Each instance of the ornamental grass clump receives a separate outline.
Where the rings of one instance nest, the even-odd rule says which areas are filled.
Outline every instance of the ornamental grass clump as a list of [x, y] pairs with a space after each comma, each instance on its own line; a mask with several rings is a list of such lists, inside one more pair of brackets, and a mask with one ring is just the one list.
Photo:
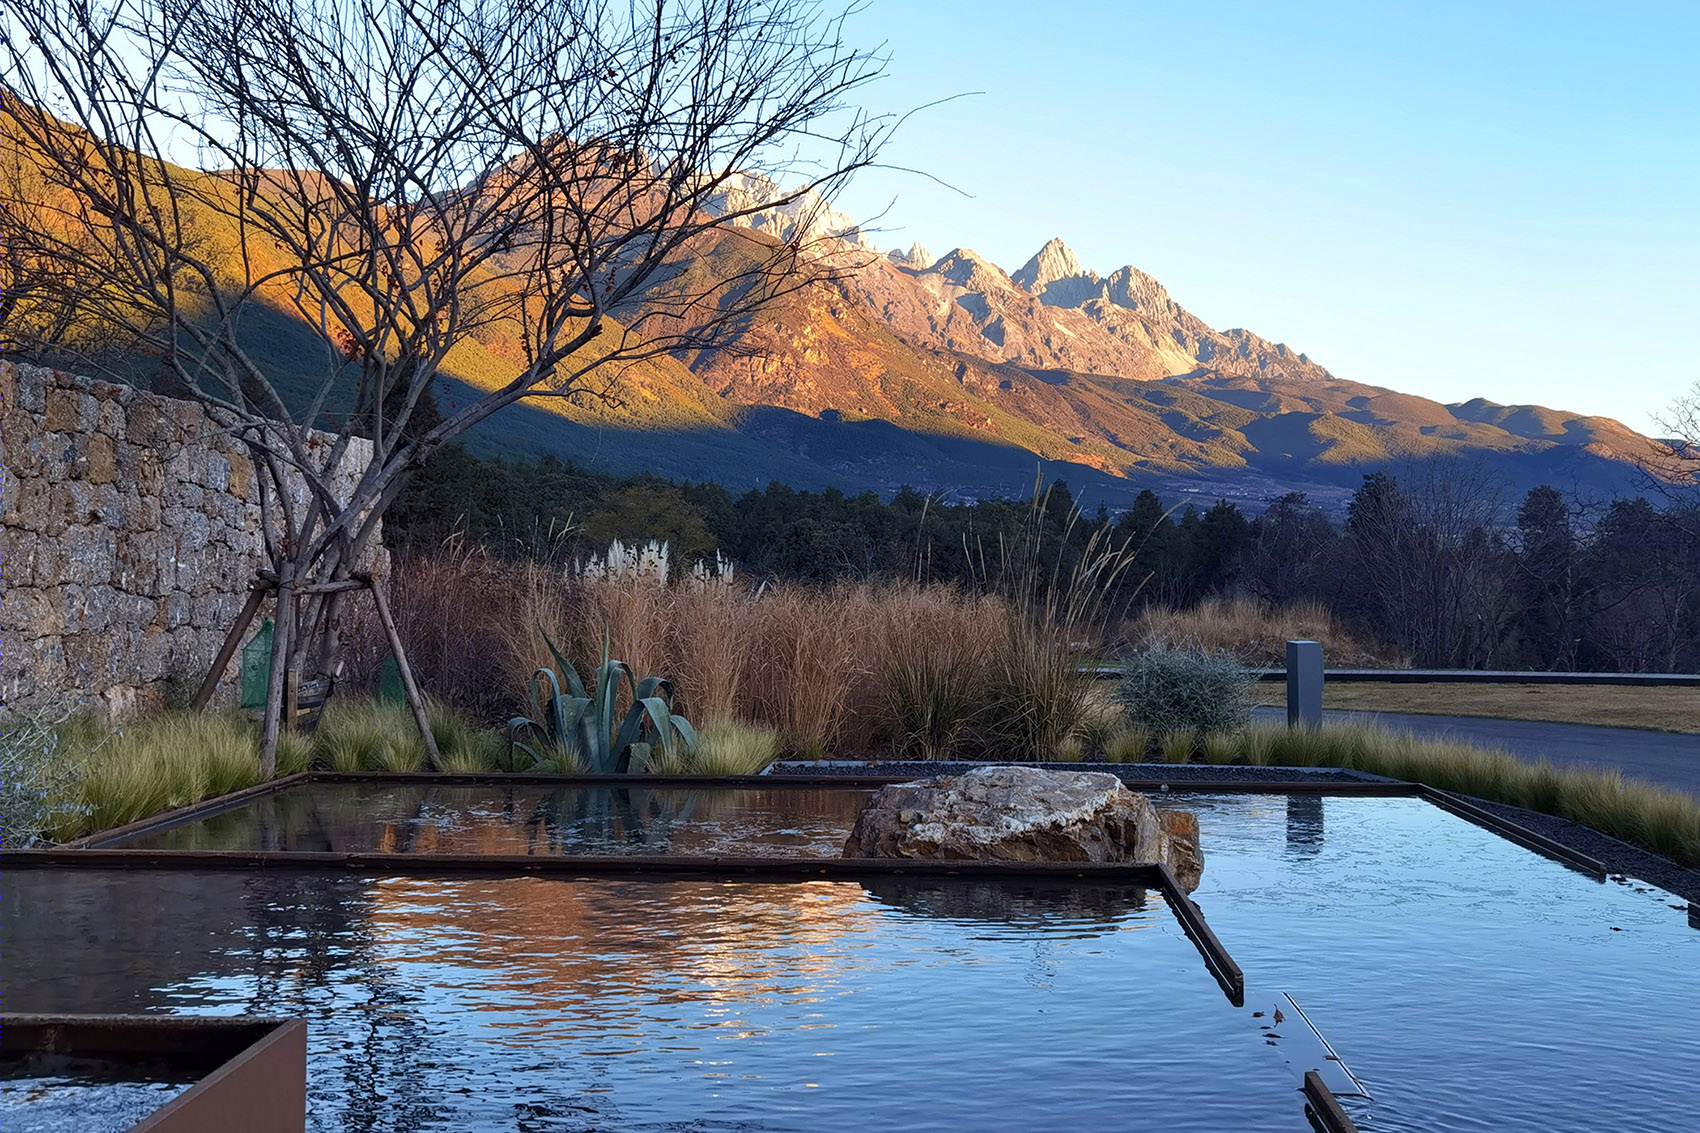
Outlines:
[[276, 775], [282, 777], [310, 770], [312, 766], [314, 755], [314, 742], [313, 737], [297, 731], [285, 730], [279, 733], [276, 757]]
[[772, 729], [736, 720], [709, 721], [701, 730], [701, 741], [693, 758], [686, 762], [686, 773], [708, 775], [757, 775], [764, 771], [781, 753], [780, 735]]
[[85, 829], [100, 830], [129, 823], [152, 814], [253, 785], [261, 780], [256, 734], [250, 722], [238, 715], [201, 715], [172, 713], [124, 726], [86, 755], [80, 793], [88, 814]]
[[875, 733], [886, 736], [892, 755], [904, 759], [943, 760], [959, 757], [987, 709], [988, 663], [996, 647], [996, 632], [1005, 611], [995, 599], [969, 598], [949, 588], [904, 586], [876, 611], [881, 615], [875, 632], [862, 635], [868, 640], [865, 652], [878, 668], [874, 678], [885, 694], [872, 713], [881, 719]]
[[314, 749], [316, 762], [332, 771], [347, 772], [373, 771], [416, 772], [426, 769], [426, 751], [415, 720], [405, 707], [372, 700], [334, 700], [325, 707], [315, 737]]
[[1103, 742], [1103, 753], [1106, 761], [1114, 763], [1141, 763], [1147, 760], [1151, 744], [1151, 734], [1148, 729], [1135, 725], [1124, 724], [1111, 731]]
[[1211, 765], [1233, 765], [1242, 755], [1242, 746], [1238, 735], [1226, 732], [1211, 732], [1204, 735], [1202, 741], [1202, 750], [1204, 762]]
[[1159, 737], [1157, 744], [1161, 762], [1173, 764], [1184, 764], [1189, 763], [1197, 747], [1198, 738], [1196, 733], [1188, 729], [1166, 732]]
[[1127, 657], [1115, 696], [1132, 721], [1160, 735], [1185, 730], [1203, 733], [1238, 731], [1249, 722], [1256, 675], [1229, 654], [1207, 652], [1194, 643], [1158, 638]]
[[1277, 765], [1339, 767], [1422, 784], [1467, 796], [1520, 807], [1564, 818], [1642, 847], [1692, 868], [1700, 865], [1700, 801], [1685, 793], [1623, 778], [1621, 773], [1527, 761], [1504, 752], [1451, 741], [1426, 739], [1365, 724], [1343, 725], [1327, 724], [1316, 730], [1269, 730], [1269, 762]]
[[1133, 562], [1134, 551], [1129, 542], [1113, 543], [1102, 528], [1093, 532], [1069, 563], [1061, 552], [1083, 517], [1072, 505], [1063, 517], [1047, 516], [1051, 489], [1036, 493], [1025, 524], [1011, 542], [1000, 539], [997, 574], [986, 576], [1006, 607], [1005, 632], [988, 665], [988, 697], [981, 730], [994, 758], [1045, 758], [1094, 730], [1094, 677], [1082, 670], [1083, 650], [1100, 640], [1109, 597]]

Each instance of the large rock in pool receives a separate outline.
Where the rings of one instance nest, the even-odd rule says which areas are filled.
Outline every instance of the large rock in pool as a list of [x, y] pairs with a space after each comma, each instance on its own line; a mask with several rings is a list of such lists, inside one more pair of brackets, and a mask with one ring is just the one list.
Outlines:
[[843, 857], [1036, 862], [1159, 862], [1167, 865], [1186, 892], [1197, 888], [1202, 869], [1195, 816], [1183, 813], [1160, 814], [1144, 796], [1127, 789], [1115, 775], [1017, 766], [990, 766], [962, 774], [882, 787], [863, 809], [845, 843]]

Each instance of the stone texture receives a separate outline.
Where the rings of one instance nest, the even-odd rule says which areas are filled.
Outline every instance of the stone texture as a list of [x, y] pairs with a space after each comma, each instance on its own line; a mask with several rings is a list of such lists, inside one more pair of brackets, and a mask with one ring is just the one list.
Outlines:
[[[251, 462], [237, 442], [215, 426], [199, 405], [50, 370], [0, 361], [0, 635], [0, 713], [69, 701], [119, 718], [158, 704], [169, 681], [203, 676], [242, 602], [260, 555], [260, 515]], [[339, 488], [350, 487], [367, 442], [357, 441]], [[369, 565], [382, 573], [388, 566], [381, 546]]]
[[1112, 775], [1030, 767], [990, 766], [957, 775], [883, 787], [861, 812], [844, 846], [843, 857], [944, 860], [1158, 862], [1168, 865], [1188, 892], [1198, 884], [1202, 861], [1197, 844], [1196, 819], [1189, 828], [1183, 820], [1164, 820], [1143, 796], [1131, 791]]
[[1165, 837], [1165, 862], [1183, 889], [1189, 893], [1197, 889], [1203, 870], [1203, 860], [1200, 846], [1198, 821], [1195, 813], [1175, 810], [1159, 810], [1158, 814]]

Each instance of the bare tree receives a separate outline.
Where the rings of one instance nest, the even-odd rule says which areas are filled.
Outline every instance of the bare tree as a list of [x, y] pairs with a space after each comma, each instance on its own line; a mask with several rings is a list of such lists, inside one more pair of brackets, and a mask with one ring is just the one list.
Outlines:
[[1700, 515], [1700, 382], [1696, 382], [1689, 390], [1675, 399], [1667, 411], [1655, 420], [1667, 436], [1655, 440], [1653, 454], [1641, 462], [1642, 471], [1652, 488], [1670, 502], [1669, 516], [1692, 538], [1700, 537], [1700, 523], [1695, 522]]
[[[756, 309], [855, 266], [822, 250], [741, 231], [735, 255], [724, 247], [744, 213], [832, 191], [873, 157], [893, 122], [857, 111], [849, 98], [883, 70], [882, 58], [846, 45], [842, 15], [813, 4], [740, 0], [311, 0], [0, 0], [0, 125], [13, 178], [0, 178], [0, 232], [9, 252], [7, 332], [45, 355], [91, 338], [141, 354], [249, 447], [260, 483], [266, 561], [254, 590], [275, 596], [277, 620], [261, 757], [270, 772], [289, 683], [333, 665], [342, 600], [371, 581], [359, 568], [386, 508], [427, 453], [520, 399], [612, 396], [621, 371], [645, 357], [728, 344]], [[521, 345], [496, 379], [441, 417], [432, 390], [496, 338]], [[251, 327], [282, 312], [317, 344], [285, 374], [256, 357]], [[724, 187], [747, 169], [798, 187], [740, 212]], [[430, 746], [422, 705], [395, 640], [415, 714]], [[353, 460], [354, 488], [337, 492], [334, 473]], [[696, 271], [693, 260], [713, 247], [715, 270]], [[54, 316], [75, 299], [76, 325]]]
[[1480, 668], [1495, 663], [1505, 643], [1512, 619], [1510, 555], [1499, 534], [1503, 509], [1497, 482], [1482, 470], [1449, 462], [1432, 462], [1407, 468], [1403, 485], [1385, 473], [1371, 474], [1353, 498], [1346, 523], [1353, 560], [1353, 585], [1359, 589], [1371, 620], [1390, 641], [1410, 651], [1418, 665], [1451, 668]]

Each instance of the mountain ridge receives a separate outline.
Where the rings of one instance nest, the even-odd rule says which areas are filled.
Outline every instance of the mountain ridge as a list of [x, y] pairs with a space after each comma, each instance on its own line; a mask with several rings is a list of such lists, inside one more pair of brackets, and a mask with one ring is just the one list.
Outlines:
[[[1013, 274], [963, 246], [936, 258], [918, 244], [881, 254], [864, 230], [817, 195], [782, 195], [771, 180], [751, 174], [729, 182], [716, 207], [746, 212], [745, 227], [721, 229], [693, 245], [675, 275], [682, 287], [715, 272], [732, 273], [782, 242], [797, 242], [856, 266], [800, 289], [745, 323], [737, 343], [647, 359], [626, 369], [612, 400], [542, 401], [492, 417], [468, 439], [484, 452], [552, 453], [615, 472], [654, 471], [751, 487], [773, 477], [892, 492], [901, 485], [966, 494], [1021, 490], [1021, 466], [1091, 483], [1084, 497], [1123, 507], [1144, 486], [1252, 501], [1296, 490], [1339, 502], [1366, 471], [1428, 461], [1469, 461], [1487, 466], [1516, 489], [1554, 478], [1590, 491], [1624, 491], [1650, 442], [1616, 421], [1537, 406], [1500, 406], [1480, 398], [1452, 405], [1340, 378], [1305, 354], [1241, 328], [1217, 331], [1180, 305], [1157, 279], [1128, 264], [1103, 277], [1085, 267], [1061, 239], [1050, 240]], [[242, 322], [243, 345], [287, 395], [304, 399], [303, 359], [323, 356], [322, 340], [263, 289]], [[510, 381], [524, 351], [494, 328], [450, 352], [439, 395], [451, 403]], [[224, 226], [203, 225], [209, 255], [241, 260]], [[0, 163], [21, 169], [29, 161], [16, 139], [4, 137]], [[626, 322], [647, 312], [637, 305], [615, 315]]]

